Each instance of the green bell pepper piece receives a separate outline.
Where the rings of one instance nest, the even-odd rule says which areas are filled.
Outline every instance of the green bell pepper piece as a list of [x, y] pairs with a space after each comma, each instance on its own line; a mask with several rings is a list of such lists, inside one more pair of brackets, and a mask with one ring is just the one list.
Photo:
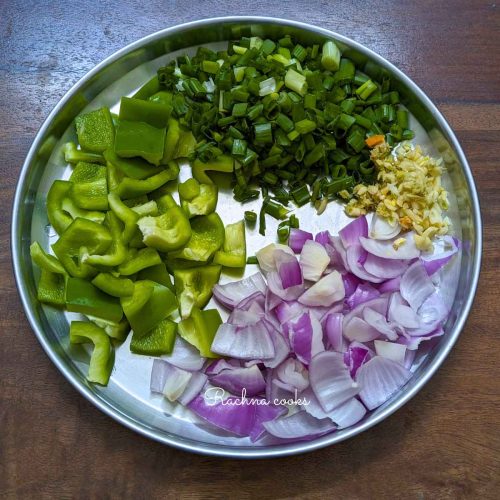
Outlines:
[[137, 221], [139, 220], [140, 216], [125, 204], [116, 193], [110, 193], [108, 196], [109, 205], [112, 211], [124, 224], [124, 230], [122, 235], [122, 239], [125, 244], [129, 242], [138, 228], [137, 225]]
[[98, 326], [104, 330], [109, 337], [114, 339], [118, 341], [124, 341], [130, 331], [130, 326], [126, 318], [122, 318], [121, 322], [114, 322], [106, 320], [89, 315], [87, 315], [88, 319]]
[[166, 132], [166, 128], [157, 128], [144, 122], [140, 122], [120, 120], [117, 129], [114, 147], [115, 154], [125, 158], [141, 157], [154, 165], [159, 165], [163, 155]]
[[156, 75], [143, 85], [133, 96], [134, 99], [145, 99], [152, 100], [151, 97], [152, 96], [159, 91], [160, 87], [159, 81]]
[[116, 190], [122, 181], [125, 176], [113, 163], [107, 162], [107, 183], [109, 192], [112, 192]]
[[127, 207], [132, 208], [149, 202], [150, 201], [148, 197], [148, 195], [142, 195], [137, 197], [125, 200], [123, 202]]
[[206, 266], [206, 263], [194, 261], [190, 261], [182, 259], [173, 258], [168, 255], [164, 260], [166, 266], [169, 273], [174, 274], [175, 271], [181, 269], [190, 269], [198, 267]]
[[206, 173], [206, 171], [213, 171], [224, 172], [228, 173], [233, 172], [234, 168], [234, 160], [229, 156], [225, 155], [221, 155], [212, 160], [209, 162], [204, 163], [197, 159], [193, 162], [192, 169], [193, 177], [201, 183], [208, 184], [214, 184], [212, 180]]
[[63, 199], [61, 206], [62, 210], [70, 215], [73, 220], [79, 217], [93, 221], [98, 223], [102, 223], [105, 218], [105, 213], [100, 211], [92, 211], [83, 209], [77, 206], [72, 199], [68, 197]]
[[172, 105], [162, 103], [158, 101], [144, 100], [135, 98], [121, 97], [119, 117], [120, 121], [125, 121], [137, 123], [143, 122], [158, 129], [162, 129], [166, 127], [172, 111]]
[[66, 162], [74, 164], [81, 162], [94, 163], [105, 164], [106, 160], [102, 154], [96, 153], [87, 152], [82, 150], [79, 150], [74, 142], [65, 143], [62, 149], [64, 156]]
[[243, 220], [236, 223], [227, 225], [225, 228], [225, 238], [223, 248], [223, 250], [216, 251], [213, 262], [226, 267], [234, 267], [236, 268], [245, 267], [246, 263], [246, 248], [245, 225]]
[[149, 216], [156, 216], [160, 213], [159, 212], [157, 204], [155, 200], [151, 200], [143, 204], [131, 207], [133, 211], [137, 213], [140, 217]]
[[102, 254], [108, 249], [112, 242], [112, 236], [108, 229], [102, 225], [82, 218], [76, 218], [58, 240], [52, 247], [56, 256], [71, 276], [82, 278], [94, 277], [97, 272], [91, 265], [81, 262], [82, 249], [89, 254]]
[[122, 236], [123, 229], [121, 221], [118, 218], [112, 211], [106, 213], [105, 223], [108, 228], [112, 238], [112, 242], [106, 254], [102, 255], [91, 254], [85, 251], [81, 253], [81, 259], [83, 263], [98, 266], [114, 267], [123, 263], [128, 256], [127, 249], [123, 241]]
[[123, 311], [119, 299], [110, 296], [100, 290], [88, 281], [80, 278], [73, 278], [69, 277], [67, 281], [66, 292], [66, 305], [68, 311], [91, 315], [96, 317], [115, 322], [119, 322], [123, 316]]
[[214, 309], [202, 311], [197, 307], [193, 307], [190, 317], [180, 321], [178, 329], [180, 336], [199, 350], [201, 355], [208, 358], [218, 358], [221, 357], [210, 350], [216, 333], [219, 327], [222, 323], [222, 319], [218, 310]]
[[66, 286], [66, 281], [67, 275], [49, 271], [46, 269], [42, 268], [39, 282], [37, 288], [37, 297], [40, 302], [58, 306], [62, 306], [65, 305]]
[[172, 351], [177, 331], [177, 323], [174, 322], [168, 319], [164, 319], [157, 324], [153, 329], [139, 337], [135, 331], [131, 339], [130, 348], [131, 352], [142, 355], [157, 356], [165, 354], [170, 354]]
[[181, 202], [181, 206], [188, 216], [190, 218], [197, 215], [207, 215], [215, 211], [218, 198], [218, 187], [214, 184], [200, 184], [196, 179], [192, 178], [178, 185], [178, 191]]
[[174, 271], [174, 277], [176, 293], [180, 308], [181, 317], [186, 318], [190, 316], [192, 310], [195, 306], [201, 309], [206, 306], [212, 296], [212, 290], [214, 285], [218, 283], [221, 271], [221, 266], [217, 265], [210, 265], [189, 269], [179, 269]]
[[110, 377], [114, 361], [113, 350], [111, 344], [110, 339], [103, 329], [92, 323], [79, 321], [72, 321], [70, 328], [70, 342], [74, 344], [79, 344], [91, 342], [95, 345], [90, 360], [89, 368], [86, 380], [106, 386]]
[[115, 133], [113, 123], [109, 109], [104, 107], [99, 109], [76, 117], [75, 121], [78, 140], [82, 148], [92, 152], [101, 153], [113, 145]]
[[138, 280], [148, 280], [153, 281], [169, 288], [170, 290], [175, 291], [170, 275], [167, 270], [165, 263], [162, 263], [146, 268], [140, 271], [137, 277]]
[[146, 248], [139, 250], [129, 250], [129, 259], [118, 267], [119, 274], [127, 276], [134, 274], [144, 269], [162, 263], [161, 259], [157, 251], [153, 248]]
[[107, 162], [111, 164], [127, 177], [140, 180], [157, 174], [163, 170], [163, 167], [154, 167], [149, 163], [139, 158], [121, 158], [115, 153], [113, 149], [109, 149], [104, 152], [104, 157]]
[[127, 278], [119, 278], [109, 273], [100, 273], [92, 280], [92, 284], [109, 295], [120, 298], [132, 295], [134, 291], [134, 282]]
[[72, 187], [72, 183], [67, 181], [57, 180], [52, 183], [52, 184], [48, 192], [46, 201], [48, 218], [50, 223], [58, 234], [62, 234], [73, 221], [72, 217], [67, 212], [63, 210], [62, 205], [63, 201], [69, 194]]
[[178, 165], [174, 162], [170, 162], [167, 167], [159, 173], [148, 178], [139, 180], [127, 177], [123, 177], [115, 187], [110, 189], [123, 199], [128, 199], [147, 194], [157, 189], [166, 183], [177, 178], [179, 171]]
[[137, 223], [143, 235], [143, 242], [148, 246], [163, 252], [167, 252], [178, 249], [187, 243], [191, 237], [191, 228], [188, 218], [180, 207], [175, 204], [171, 206], [165, 204], [165, 200], [168, 200], [168, 194], [161, 199], [156, 201], [161, 215], [154, 217], [142, 217]]
[[200, 216], [191, 219], [191, 237], [182, 249], [175, 251], [169, 255], [173, 258], [179, 258], [201, 262], [207, 262], [224, 243], [224, 225], [218, 214], [214, 212], [208, 215]]
[[188, 158], [194, 153], [197, 143], [196, 139], [190, 130], [182, 130], [178, 141], [174, 158]]
[[141, 280], [134, 283], [134, 294], [130, 297], [125, 297], [121, 299], [122, 306], [125, 314], [135, 334], [141, 336], [152, 329], [173, 312], [177, 309], [177, 301], [175, 296], [167, 287], [149, 280]]
[[30, 249], [30, 255], [33, 262], [41, 269], [53, 273], [67, 275], [66, 271], [62, 265], [57, 258], [52, 255], [47, 254], [42, 248], [39, 243], [35, 241], [31, 244]]
[[163, 158], [161, 163], [164, 164], [168, 163], [168, 161], [173, 160], [175, 156], [177, 145], [181, 136], [181, 132], [179, 122], [173, 118], [168, 119], [168, 124], [164, 146]]
[[74, 169], [69, 180], [73, 183], [71, 191], [71, 197], [78, 207], [89, 210], [108, 210], [107, 189], [107, 174], [106, 167], [90, 163], [83, 162], [79, 162]]
[[149, 101], [166, 105], [171, 106], [172, 104], [172, 93], [167, 91], [157, 91], [157, 92], [151, 95], [148, 99]]

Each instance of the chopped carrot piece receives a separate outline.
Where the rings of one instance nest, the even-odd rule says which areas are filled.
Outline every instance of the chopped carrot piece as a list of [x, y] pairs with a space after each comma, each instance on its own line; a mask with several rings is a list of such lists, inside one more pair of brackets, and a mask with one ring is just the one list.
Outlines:
[[370, 148], [372, 148], [384, 142], [385, 140], [385, 136], [383, 135], [375, 135], [368, 137], [365, 141], [366, 145]]

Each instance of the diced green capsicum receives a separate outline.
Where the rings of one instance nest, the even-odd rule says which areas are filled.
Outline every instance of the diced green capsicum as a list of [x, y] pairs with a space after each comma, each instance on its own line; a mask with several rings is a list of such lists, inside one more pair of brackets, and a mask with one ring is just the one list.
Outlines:
[[125, 204], [116, 193], [110, 193], [108, 196], [109, 205], [113, 213], [123, 222], [124, 226], [122, 237], [122, 239], [125, 244], [129, 242], [138, 228], [137, 227], [137, 221], [139, 220], [140, 216]]
[[90, 360], [89, 368], [87, 376], [88, 381], [107, 386], [112, 370], [114, 358], [110, 339], [103, 329], [92, 323], [79, 321], [72, 321], [70, 328], [70, 342], [76, 344], [92, 342], [94, 346]]
[[106, 161], [103, 155], [98, 153], [93, 153], [77, 149], [77, 145], [73, 142], [69, 142], [64, 144], [63, 149], [64, 157], [66, 162], [74, 164], [81, 162], [105, 164]]
[[130, 276], [144, 269], [161, 263], [161, 259], [157, 251], [151, 247], [138, 250], [132, 249], [129, 250], [129, 259], [117, 268], [121, 275]]
[[233, 267], [237, 268], [246, 266], [246, 248], [245, 225], [243, 220], [233, 224], [226, 225], [225, 230], [225, 238], [223, 248], [223, 250], [216, 251], [213, 262], [226, 267]]
[[212, 296], [212, 292], [213, 286], [219, 281], [221, 270], [221, 266], [217, 265], [210, 265], [188, 269], [179, 269], [174, 271], [174, 279], [176, 292], [182, 318], [186, 318], [190, 316], [192, 310], [195, 306], [201, 309], [206, 306]]
[[154, 217], [144, 217], [138, 220], [137, 224], [143, 235], [143, 240], [145, 244], [162, 252], [169, 252], [180, 248], [190, 240], [191, 236], [191, 227], [187, 217], [181, 208], [177, 205], [169, 195], [166, 195], [157, 201], [157, 205], [161, 215]]
[[81, 262], [95, 266], [100, 266], [113, 267], [122, 264], [126, 259], [128, 255], [127, 250], [122, 238], [123, 227], [121, 222], [115, 214], [111, 211], [106, 213], [105, 223], [109, 230], [112, 237], [112, 242], [105, 255], [94, 254], [90, 254], [86, 252], [81, 252]]
[[120, 121], [122, 120], [136, 123], [139, 122], [144, 122], [157, 129], [161, 129], [166, 127], [172, 111], [172, 106], [158, 101], [147, 100], [125, 97], [121, 97], [119, 117]]
[[176, 150], [181, 134], [179, 123], [175, 118], [169, 118], [164, 146], [164, 151], [162, 160], [161, 164], [165, 164], [176, 157]]
[[100, 273], [92, 280], [92, 284], [109, 295], [116, 297], [124, 297], [132, 295], [134, 290], [134, 282], [127, 278], [119, 278], [110, 273]]
[[117, 129], [114, 148], [115, 153], [124, 158], [141, 157], [154, 165], [159, 165], [163, 155], [166, 132], [166, 128], [157, 128], [144, 122], [125, 121], [120, 119]]
[[95, 222], [102, 223], [105, 217], [105, 213], [101, 211], [96, 211], [86, 210], [78, 207], [72, 199], [67, 197], [62, 200], [61, 207], [62, 210], [71, 216], [72, 219], [81, 218], [87, 219]]
[[97, 272], [91, 265], [81, 262], [81, 255], [84, 253], [91, 255], [103, 254], [108, 249], [112, 242], [112, 236], [108, 229], [102, 225], [82, 218], [76, 218], [69, 226], [56, 243], [51, 246], [55, 254], [64, 267], [72, 277], [87, 278], [95, 276]]
[[152, 101], [151, 96], [158, 92], [160, 88], [158, 77], [156, 75], [143, 85], [133, 96], [134, 99], [148, 99]]
[[123, 311], [119, 299], [108, 295], [97, 288], [90, 282], [80, 278], [73, 278], [69, 277], [67, 281], [66, 292], [66, 302], [67, 310], [71, 312], [78, 312], [118, 323], [123, 318]]
[[100, 109], [75, 117], [76, 130], [79, 142], [82, 148], [94, 152], [101, 153], [113, 145], [115, 132], [113, 123], [110, 112], [108, 108], [100, 108]]
[[221, 219], [217, 213], [213, 213], [208, 215], [194, 217], [191, 221], [191, 237], [183, 248], [171, 253], [170, 257], [175, 258], [179, 258], [201, 262], [207, 262], [224, 243], [224, 226]]
[[65, 274], [54, 273], [42, 268], [39, 282], [37, 288], [37, 297], [40, 302], [58, 306], [62, 306], [65, 305], [66, 283], [67, 275]]
[[172, 282], [171, 277], [167, 270], [165, 263], [162, 263], [146, 268], [140, 271], [137, 277], [138, 280], [148, 280], [153, 281], [167, 287], [168, 288], [173, 291], [175, 290], [174, 286]]
[[104, 330], [108, 336], [116, 340], [120, 341], [124, 341], [130, 331], [130, 325], [125, 317], [119, 322], [113, 322], [108, 320], [104, 320], [87, 314], [88, 319]]
[[181, 202], [181, 206], [188, 216], [190, 218], [197, 215], [207, 215], [215, 211], [218, 197], [218, 187], [214, 184], [200, 184], [195, 178], [191, 178], [178, 186], [178, 190]]
[[152, 102], [158, 103], [170, 106], [172, 105], [172, 93], [167, 91], [161, 90], [154, 93], [148, 97], [148, 100]]
[[213, 171], [224, 172], [228, 173], [233, 172], [234, 168], [234, 160], [229, 156], [225, 155], [221, 155], [212, 160], [209, 162], [204, 163], [197, 159], [194, 162], [192, 168], [193, 177], [201, 183], [208, 184], [213, 184], [212, 180], [206, 173], [206, 171]]
[[128, 199], [147, 194], [157, 189], [166, 183], [177, 178], [180, 170], [176, 162], [169, 162], [165, 169], [157, 174], [145, 179], [134, 179], [127, 177], [123, 177], [113, 189], [110, 185], [111, 191], [116, 193], [121, 199]]
[[83, 162], [79, 162], [74, 169], [69, 180], [73, 183], [71, 191], [71, 196], [75, 203], [81, 208], [89, 210], [107, 210], [108, 206], [107, 193], [108, 195], [107, 184], [107, 176], [106, 167], [91, 163]]
[[222, 321], [219, 311], [215, 309], [201, 311], [198, 307], [193, 307], [190, 317], [180, 321], [178, 329], [180, 336], [199, 350], [201, 355], [208, 358], [218, 358], [219, 356], [211, 351], [211, 346], [216, 333]]
[[157, 174], [163, 170], [163, 167], [156, 167], [145, 161], [139, 158], [121, 158], [115, 153], [113, 149], [109, 149], [104, 152], [104, 157], [107, 162], [117, 168], [121, 173], [130, 178], [142, 180]]
[[67, 275], [66, 271], [62, 265], [57, 258], [52, 255], [47, 254], [42, 248], [38, 242], [33, 242], [30, 247], [30, 255], [34, 263], [41, 269], [43, 269], [49, 272]]
[[159, 212], [157, 204], [155, 200], [152, 200], [142, 204], [131, 207], [133, 211], [137, 213], [140, 217], [149, 216], [156, 216], [160, 213]]
[[177, 331], [177, 323], [174, 322], [168, 319], [164, 319], [157, 324], [154, 328], [141, 336], [134, 333], [131, 340], [130, 349], [133, 353], [152, 356], [159, 356], [165, 354], [170, 354], [172, 351]]
[[72, 183], [67, 181], [57, 180], [52, 183], [52, 184], [48, 192], [46, 206], [47, 204], [47, 213], [49, 221], [52, 226], [58, 234], [62, 234], [71, 223], [72, 223], [73, 219], [62, 207], [63, 200], [68, 196], [72, 187]]
[[122, 306], [125, 314], [135, 334], [141, 336], [155, 327], [158, 323], [164, 319], [177, 309], [177, 301], [175, 295], [166, 287], [158, 283], [147, 280], [135, 281], [133, 295], [129, 297], [125, 297], [121, 299]]

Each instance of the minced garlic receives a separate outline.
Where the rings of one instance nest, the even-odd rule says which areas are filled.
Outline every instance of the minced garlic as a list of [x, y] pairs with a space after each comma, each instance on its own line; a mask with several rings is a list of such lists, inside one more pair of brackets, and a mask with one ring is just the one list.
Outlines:
[[442, 161], [423, 154], [420, 146], [413, 147], [410, 143], [402, 143], [390, 155], [391, 149], [385, 142], [372, 149], [371, 158], [377, 169], [377, 183], [367, 186], [360, 183], [354, 187], [352, 196], [346, 207], [346, 214], [356, 217], [373, 211], [393, 224], [398, 222], [404, 230], [415, 230], [415, 244], [422, 250], [432, 250], [432, 237], [446, 234], [451, 224], [449, 217], [443, 216], [442, 211], [448, 209], [447, 191], [441, 186]]

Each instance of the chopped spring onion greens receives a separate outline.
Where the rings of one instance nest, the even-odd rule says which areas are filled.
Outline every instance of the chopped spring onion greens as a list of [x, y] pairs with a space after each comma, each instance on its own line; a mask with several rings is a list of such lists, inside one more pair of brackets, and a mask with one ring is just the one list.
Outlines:
[[[158, 70], [158, 79], [162, 92], [170, 92], [173, 110], [172, 115], [182, 127], [191, 131], [198, 143], [190, 159], [209, 163], [222, 155], [238, 163], [232, 175], [234, 199], [243, 203], [257, 198], [262, 188], [270, 188], [276, 202], [286, 204], [291, 200], [300, 206], [311, 201], [324, 209], [329, 200], [340, 197], [348, 200], [355, 185], [373, 183], [374, 169], [370, 157], [371, 137], [380, 136], [391, 146], [401, 141], [412, 139], [415, 135], [409, 127], [408, 112], [400, 106], [400, 97], [391, 80], [377, 72], [371, 63], [360, 62], [344, 55], [334, 41], [310, 46], [286, 36], [278, 40], [263, 39], [253, 36], [231, 41], [226, 49], [217, 52], [201, 46], [193, 57], [181, 56]], [[261, 232], [265, 226], [265, 214], [275, 211], [269, 201], [259, 217]]]

